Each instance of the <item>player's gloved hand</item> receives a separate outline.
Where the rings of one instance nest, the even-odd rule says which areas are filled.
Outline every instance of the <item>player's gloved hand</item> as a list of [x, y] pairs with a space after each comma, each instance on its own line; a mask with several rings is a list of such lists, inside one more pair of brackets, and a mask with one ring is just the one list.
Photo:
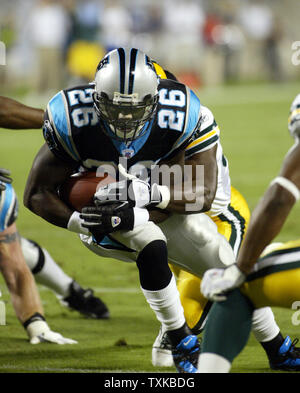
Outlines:
[[6, 187], [4, 183], [11, 183], [12, 181], [12, 179], [10, 177], [10, 171], [6, 169], [2, 168], [0, 168], [0, 192], [4, 190], [5, 190]]
[[126, 179], [115, 183], [112, 183], [103, 187], [99, 188], [95, 194], [94, 199], [95, 204], [98, 205], [119, 201], [123, 202], [124, 206], [141, 208], [152, 205], [162, 209], [168, 205], [170, 198], [170, 193], [168, 187], [155, 184], [151, 185], [133, 175], [127, 173], [123, 166], [120, 163], [118, 167], [120, 174]]
[[59, 344], [59, 345], [70, 344], [77, 344], [77, 341], [64, 337], [59, 333], [52, 331], [48, 325], [45, 320], [35, 320], [29, 324], [26, 328], [29, 338], [31, 344], [37, 344], [45, 342]]
[[99, 235], [100, 234], [106, 234], [121, 230], [132, 230], [136, 226], [146, 223], [149, 219], [149, 214], [147, 210], [135, 207], [133, 208], [114, 203], [109, 205], [103, 205], [92, 207], [83, 207], [80, 217], [83, 221], [82, 226], [88, 229], [91, 233]]
[[208, 299], [214, 301], [221, 301], [226, 299], [226, 292], [238, 287], [245, 281], [246, 275], [240, 270], [236, 264], [233, 264], [223, 269], [210, 269], [206, 271], [202, 279], [201, 284], [201, 291], [204, 296]]

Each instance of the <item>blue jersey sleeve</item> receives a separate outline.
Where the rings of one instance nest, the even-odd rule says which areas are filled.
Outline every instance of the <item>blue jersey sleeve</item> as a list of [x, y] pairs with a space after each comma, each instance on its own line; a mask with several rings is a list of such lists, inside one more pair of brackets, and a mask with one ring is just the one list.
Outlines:
[[181, 133], [179, 137], [173, 145], [172, 148], [168, 154], [168, 156], [163, 158], [169, 158], [173, 157], [181, 151], [185, 150], [188, 145], [193, 137], [198, 131], [201, 121], [201, 104], [199, 99], [193, 91], [186, 86], [186, 104], [184, 116], [184, 123], [183, 121], [184, 126]]
[[63, 91], [59, 91], [49, 102], [45, 114], [45, 118], [43, 130], [43, 134], [46, 142], [50, 150], [61, 159], [65, 161], [80, 161], [80, 158], [76, 149], [74, 142], [73, 143], [72, 129], [70, 125], [68, 105]]

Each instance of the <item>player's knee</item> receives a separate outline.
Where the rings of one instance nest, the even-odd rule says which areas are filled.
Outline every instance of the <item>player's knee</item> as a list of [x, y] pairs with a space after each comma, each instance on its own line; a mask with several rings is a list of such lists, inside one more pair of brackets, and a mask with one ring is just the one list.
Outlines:
[[155, 240], [148, 244], [139, 254], [137, 260], [137, 266], [139, 270], [140, 276], [140, 280], [141, 286], [145, 289], [154, 290], [158, 290], [167, 286], [171, 280], [172, 274], [168, 264], [168, 253], [166, 243], [162, 240]]
[[40, 266], [40, 260], [45, 258], [44, 257], [44, 253], [40, 246], [35, 242], [26, 238], [22, 237], [21, 240], [21, 244], [22, 252], [24, 256], [26, 263], [30, 270], [32, 271], [36, 268], [39, 263]]

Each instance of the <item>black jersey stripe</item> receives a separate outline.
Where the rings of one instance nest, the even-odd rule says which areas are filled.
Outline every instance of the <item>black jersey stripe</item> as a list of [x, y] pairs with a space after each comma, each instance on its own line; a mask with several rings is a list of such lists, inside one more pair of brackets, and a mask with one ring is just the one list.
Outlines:
[[276, 250], [273, 251], [268, 253], [264, 256], [260, 258], [259, 257], [259, 261], [261, 261], [274, 256], [280, 255], [287, 254], [300, 251], [300, 247], [294, 247], [292, 248], [284, 248]]
[[125, 92], [125, 52], [124, 48], [119, 48], [118, 51], [120, 64], [120, 93], [124, 94]]
[[204, 307], [203, 311], [200, 317], [200, 318], [193, 328], [191, 328], [193, 334], [198, 335], [201, 333], [205, 326], [204, 324], [208, 315], [208, 313], [213, 303], [214, 302], [208, 301]]
[[277, 265], [271, 265], [258, 270], [258, 271], [249, 274], [247, 277], [246, 281], [248, 282], [273, 274], [288, 270], [296, 269], [300, 269], [300, 261], [296, 259], [297, 260], [286, 263], [281, 263]]
[[132, 48], [130, 54], [130, 64], [129, 75], [128, 94], [132, 94], [133, 92], [134, 81], [136, 62], [138, 49]]
[[227, 213], [225, 212], [222, 214], [218, 215], [219, 219], [224, 222], [227, 222], [231, 227], [231, 234], [229, 240], [229, 242], [236, 256], [238, 252], [245, 234], [246, 221], [244, 217], [242, 216], [238, 210], [234, 209], [232, 205], [228, 204], [228, 209], [229, 213], [231, 213], [233, 217], [232, 218], [228, 217]]

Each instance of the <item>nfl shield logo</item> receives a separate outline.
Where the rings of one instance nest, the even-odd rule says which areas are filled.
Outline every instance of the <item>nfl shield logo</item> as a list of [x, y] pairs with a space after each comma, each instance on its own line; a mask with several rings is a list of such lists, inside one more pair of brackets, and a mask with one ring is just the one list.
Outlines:
[[120, 224], [121, 222], [121, 218], [117, 216], [113, 216], [112, 218], [111, 216], [111, 223], [113, 228], [114, 228]]
[[130, 159], [134, 154], [134, 149], [130, 148], [125, 148], [127, 149], [123, 149], [122, 152], [123, 157], [127, 157], [125, 158]]

